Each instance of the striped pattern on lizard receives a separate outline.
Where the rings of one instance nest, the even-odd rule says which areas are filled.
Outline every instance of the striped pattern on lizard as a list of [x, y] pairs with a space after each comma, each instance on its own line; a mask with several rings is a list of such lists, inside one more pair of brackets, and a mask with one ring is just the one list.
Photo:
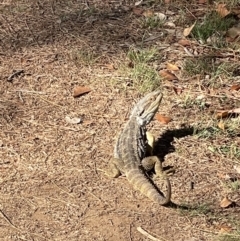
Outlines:
[[[162, 164], [157, 156], [151, 156], [147, 157], [147, 148], [148, 142], [146, 134], [146, 125], [150, 123], [158, 109], [162, 99], [162, 93], [158, 90], [148, 94], [144, 97], [134, 106], [129, 119], [117, 140], [114, 151], [114, 157], [111, 161], [110, 165], [112, 177], [117, 177], [124, 174], [133, 187], [153, 201], [161, 205], [165, 205], [169, 203], [171, 198], [171, 186], [168, 178], [162, 169]], [[153, 182], [147, 173], [154, 168], [156, 175], [162, 177], [166, 183], [167, 189], [166, 198]], [[153, 143], [149, 143], [149, 145], [153, 147]]]

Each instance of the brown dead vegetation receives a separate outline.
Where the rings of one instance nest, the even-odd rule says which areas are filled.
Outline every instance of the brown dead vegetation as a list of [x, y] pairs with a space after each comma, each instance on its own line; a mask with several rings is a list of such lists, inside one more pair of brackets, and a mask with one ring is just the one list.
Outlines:
[[[226, 133], [218, 127], [219, 120], [213, 118], [216, 110], [229, 110], [239, 108], [239, 90], [231, 90], [231, 86], [239, 84], [239, 79], [229, 78], [219, 80], [217, 87], [198, 75], [190, 77], [178, 72], [178, 82], [164, 80], [159, 86], [164, 91], [164, 100], [159, 112], [164, 116], [171, 116], [172, 120], [167, 126], [154, 119], [149, 128], [158, 139], [155, 151], [164, 161], [163, 165], [177, 167], [176, 174], [171, 177], [173, 202], [178, 205], [174, 208], [160, 207], [134, 191], [125, 178], [109, 179], [104, 173], [112, 155], [115, 139], [128, 117], [131, 107], [140, 96], [138, 91], [131, 83], [131, 79], [124, 75], [121, 68], [123, 63], [130, 64], [126, 54], [132, 46], [137, 49], [155, 46], [162, 59], [156, 62], [158, 71], [164, 69], [169, 62], [182, 68], [183, 61], [189, 54], [188, 49], [178, 43], [186, 26], [181, 21], [172, 31], [169, 27], [166, 34], [164, 27], [154, 28], [144, 28], [141, 23], [143, 16], [134, 14], [134, 1], [18, 1], [10, 0], [0, 3], [0, 128], [0, 240], [9, 240], [146, 240], [146, 236], [137, 230], [138, 226], [160, 240], [220, 240], [222, 234], [226, 233], [235, 238], [239, 238], [239, 199], [240, 189], [235, 182], [240, 182], [239, 175], [232, 166], [239, 165], [239, 114], [226, 120], [225, 128], [233, 130]], [[183, 2], [181, 7], [176, 0], [170, 5], [148, 2], [140, 8], [169, 14], [169, 19], [174, 20], [187, 3]], [[236, 63], [239, 61], [239, 50], [228, 51], [217, 59]], [[207, 6], [197, 4], [193, 6], [189, 6], [185, 16], [186, 22], [193, 17], [191, 11], [204, 13]], [[92, 90], [78, 98], [73, 98], [73, 89], [78, 86], [86, 86]], [[209, 48], [192, 41], [191, 50], [201, 54], [209, 52]], [[79, 125], [66, 122], [66, 116], [81, 118]], [[233, 205], [226, 208], [219, 207], [226, 195]], [[223, 148], [230, 148], [229, 152]]]

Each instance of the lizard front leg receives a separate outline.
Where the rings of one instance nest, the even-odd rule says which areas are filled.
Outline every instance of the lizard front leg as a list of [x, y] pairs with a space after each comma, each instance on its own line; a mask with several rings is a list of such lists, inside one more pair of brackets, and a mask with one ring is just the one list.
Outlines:
[[152, 170], [153, 169], [155, 170], [156, 176], [162, 176], [163, 173], [169, 176], [170, 176], [175, 173], [175, 169], [174, 167], [169, 169], [170, 170], [163, 171], [162, 164], [162, 163], [157, 156], [154, 156], [153, 153], [155, 145], [155, 138], [152, 133], [147, 131], [146, 134], [147, 141], [146, 152], [147, 157], [146, 158], [142, 160], [142, 164], [145, 170], [148, 171]]
[[146, 134], [147, 141], [146, 148], [146, 152], [147, 156], [153, 156], [153, 152], [155, 144], [155, 137], [152, 135], [153, 134], [147, 131]]

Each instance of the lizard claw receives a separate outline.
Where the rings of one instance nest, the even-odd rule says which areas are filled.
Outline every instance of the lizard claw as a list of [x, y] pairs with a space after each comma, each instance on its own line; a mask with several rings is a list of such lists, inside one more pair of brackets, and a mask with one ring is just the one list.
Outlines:
[[169, 168], [163, 171], [165, 175], [169, 176], [167, 177], [174, 175], [176, 171], [177, 168], [175, 167], [169, 167]]
[[160, 177], [162, 179], [168, 179], [168, 177], [170, 177], [174, 175], [176, 170], [176, 167], [171, 167], [166, 170], [162, 170], [161, 172], [157, 172], [157, 173], [153, 175], [152, 179], [155, 180], [159, 178]]

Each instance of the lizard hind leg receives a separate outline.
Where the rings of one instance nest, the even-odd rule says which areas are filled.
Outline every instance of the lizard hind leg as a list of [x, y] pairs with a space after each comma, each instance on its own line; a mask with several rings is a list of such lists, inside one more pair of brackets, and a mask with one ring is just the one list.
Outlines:
[[[168, 174], [166, 174], [162, 167], [162, 163], [158, 157], [156, 156], [150, 156], [145, 158], [142, 161], [142, 166], [146, 172], [148, 172], [154, 169], [155, 173], [156, 173], [153, 177], [153, 181], [156, 177], [163, 181], [161, 185], [162, 188], [160, 188], [165, 190], [164, 193], [166, 193], [165, 199], [167, 204], [170, 200], [171, 198], [171, 185], [168, 176]], [[160, 190], [158, 187], [156, 188], [159, 190]], [[162, 193], [164, 192], [159, 191]]]
[[122, 174], [120, 169], [122, 169], [119, 166], [119, 164], [121, 164], [120, 160], [116, 158], [112, 158], [110, 162], [109, 166], [108, 170], [109, 169], [106, 174], [107, 174], [107, 176], [114, 178], [116, 178], [120, 176]]
[[144, 158], [142, 161], [142, 165], [145, 171], [149, 172], [150, 171], [154, 170], [155, 173], [154, 178], [155, 180], [155, 177], [165, 177], [165, 178], [172, 175], [173, 173], [173, 169], [168, 170], [164, 171], [162, 166], [162, 162], [160, 160], [157, 156], [151, 156]]
[[154, 169], [156, 173], [155, 167], [157, 162], [160, 162], [159, 158], [156, 156], [147, 156], [149, 157], [145, 157], [142, 161], [142, 163], [141, 161], [142, 166], [146, 172], [148, 172]]
[[175, 172], [175, 168], [171, 168], [168, 170], [163, 171], [162, 164], [162, 163], [158, 157], [153, 155], [155, 144], [155, 138], [152, 133], [147, 131], [146, 134], [147, 141], [146, 152], [146, 158], [142, 160], [142, 165], [144, 169], [148, 172], [154, 169], [156, 176], [161, 176], [164, 174], [168, 176], [172, 176]]

